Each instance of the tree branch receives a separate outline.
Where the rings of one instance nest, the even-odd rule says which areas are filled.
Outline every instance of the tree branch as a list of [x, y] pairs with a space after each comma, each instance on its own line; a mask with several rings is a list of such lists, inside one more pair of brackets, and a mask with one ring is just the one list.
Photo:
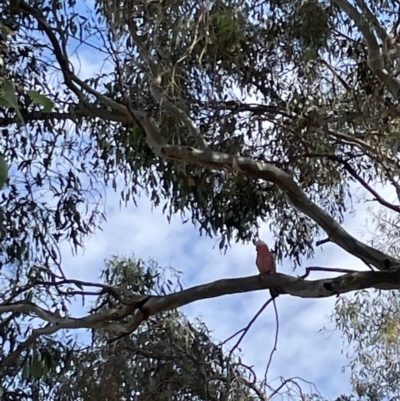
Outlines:
[[377, 33], [382, 42], [382, 44], [389, 39], [386, 31], [382, 26], [377, 18], [371, 11], [367, 4], [366, 4], [364, 0], [355, 0], [356, 3], [362, 11], [367, 20], [368, 20]]
[[46, 310], [30, 302], [0, 303], [0, 313], [15, 313], [41, 319], [48, 323], [43, 327], [34, 329], [26, 341], [21, 343], [15, 351], [0, 361], [0, 373], [22, 353], [23, 349], [32, 346], [41, 335], [52, 334], [62, 329], [69, 329], [88, 328], [128, 334], [135, 330], [148, 317], [168, 310], [175, 309], [199, 300], [216, 298], [224, 295], [269, 289], [279, 290], [279, 293], [305, 298], [318, 298], [329, 297], [353, 291], [371, 288], [386, 290], [400, 289], [400, 270], [393, 272], [358, 272], [345, 274], [339, 277], [309, 281], [279, 273], [231, 279], [223, 279], [163, 296], [140, 295], [132, 294], [128, 304], [122, 304], [118, 308], [99, 311], [80, 318], [68, 317], [62, 317], [59, 313]]
[[285, 194], [290, 203], [297, 209], [317, 223], [327, 234], [330, 240], [351, 254], [374, 266], [379, 270], [388, 270], [400, 268], [400, 261], [385, 254], [363, 243], [352, 236], [333, 218], [315, 203], [311, 201], [300, 187], [289, 174], [273, 165], [240, 156], [235, 156], [220, 152], [208, 150], [204, 151], [187, 146], [173, 145], [168, 145], [163, 142], [159, 142], [160, 135], [157, 125], [153, 119], [137, 116], [146, 133], [146, 141], [156, 154], [165, 159], [176, 160], [209, 167], [219, 170], [231, 169], [253, 178], [271, 182], [277, 185]]
[[270, 366], [271, 366], [272, 361], [274, 353], [277, 351], [277, 347], [279, 332], [279, 318], [275, 299], [273, 299], [274, 311], [275, 312], [276, 324], [275, 335], [273, 349], [271, 350], [269, 358], [264, 375], [264, 380], [266, 385], [267, 384], [267, 380]]
[[393, 78], [385, 68], [379, 44], [378, 44], [375, 36], [371, 30], [369, 22], [363, 15], [359, 13], [355, 7], [345, 0], [332, 0], [335, 4], [351, 18], [362, 34], [366, 42], [368, 49], [368, 64], [371, 69], [379, 79], [386, 87], [392, 95], [395, 100], [399, 100], [400, 92], [400, 84], [397, 80]]
[[360, 176], [356, 173], [356, 172], [347, 161], [341, 159], [337, 159], [344, 167], [346, 171], [348, 171], [351, 176], [357, 181], [370, 193], [371, 193], [380, 204], [398, 213], [400, 212], [400, 206], [394, 205], [391, 203], [387, 201], [382, 197]]
[[150, 86], [150, 89], [155, 100], [169, 112], [180, 120], [192, 134], [201, 150], [206, 150], [209, 146], [201, 132], [201, 131], [195, 124], [191, 118], [180, 108], [171, 102], [162, 92], [160, 85], [161, 81], [161, 77], [159, 76], [154, 78]]
[[251, 327], [264, 310], [273, 300], [274, 302], [274, 298], [271, 298], [265, 302], [259, 310], [249, 322], [243, 330], [242, 328], [242, 333], [240, 337], [235, 344], [231, 349], [229, 353], [229, 358], [231, 358], [231, 357], [234, 352], [239, 346], [241, 342]]
[[285, 294], [303, 298], [318, 298], [329, 297], [348, 292], [369, 288], [387, 290], [400, 289], [400, 270], [393, 272], [352, 272], [333, 278], [327, 278], [310, 281], [301, 278], [279, 273], [230, 279], [224, 279], [193, 287], [163, 296], [142, 295], [132, 294], [128, 305], [122, 305], [118, 308], [100, 311], [80, 318], [68, 317], [61, 317], [58, 313], [45, 310], [31, 302], [24, 302], [6, 303], [0, 304], [0, 313], [18, 313], [40, 318], [52, 325], [57, 326], [57, 330], [65, 328], [100, 328], [110, 331], [125, 332], [131, 322], [117, 323], [128, 316], [133, 317], [137, 314], [147, 317], [165, 311], [178, 308], [200, 300], [215, 298], [225, 295], [270, 289], [279, 291], [280, 295]]
[[306, 273], [303, 275], [298, 277], [304, 279], [309, 276], [310, 272], [313, 271], [321, 271], [333, 273], [339, 273], [337, 272], [344, 273], [351, 273], [358, 272], [355, 270], [346, 269], [338, 268], [331, 268], [316, 266], [309, 266], [311, 267], [306, 267]]

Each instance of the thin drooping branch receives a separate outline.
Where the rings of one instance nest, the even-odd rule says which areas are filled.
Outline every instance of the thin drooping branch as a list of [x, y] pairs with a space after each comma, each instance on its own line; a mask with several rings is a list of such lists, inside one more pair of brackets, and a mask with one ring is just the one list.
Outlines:
[[60, 44], [60, 40], [56, 37], [55, 31], [48, 23], [40, 8], [31, 6], [22, 0], [16, 3], [16, 11], [20, 11], [25, 14], [33, 16], [38, 23], [39, 29], [45, 33], [53, 47], [52, 50], [60, 66], [66, 84], [69, 88], [78, 98], [82, 103], [86, 101], [79, 90], [73, 83], [70, 76], [73, 75], [70, 62], [65, 52], [65, 48]]
[[40, 336], [46, 335], [50, 335], [58, 331], [60, 329], [56, 326], [52, 325], [46, 325], [45, 327], [34, 330], [30, 336], [24, 341], [19, 344], [15, 350], [0, 361], [0, 376], [6, 368], [13, 365], [18, 359], [23, 351], [34, 346], [35, 343]]
[[387, 201], [374, 190], [363, 178], [359, 176], [356, 172], [351, 166], [350, 164], [343, 160], [339, 160], [339, 161], [355, 180], [356, 180], [370, 193], [374, 196], [376, 201], [377, 201], [382, 205], [398, 213], [400, 212], [400, 206], [394, 205], [391, 203]]
[[253, 324], [269, 304], [273, 301], [274, 301], [274, 298], [270, 298], [270, 299], [266, 301], [258, 311], [249, 322], [243, 330], [242, 328], [242, 333], [241, 335], [235, 344], [231, 349], [229, 354], [229, 358], [231, 358], [231, 357], [234, 352], [239, 346], [241, 342], [248, 332]]
[[275, 334], [273, 349], [271, 350], [268, 362], [265, 369], [264, 378], [265, 383], [266, 385], [270, 366], [271, 366], [274, 353], [277, 351], [277, 347], [279, 334], [279, 317], [278, 313], [275, 298], [273, 304], [274, 305], [274, 309], [276, 321]]

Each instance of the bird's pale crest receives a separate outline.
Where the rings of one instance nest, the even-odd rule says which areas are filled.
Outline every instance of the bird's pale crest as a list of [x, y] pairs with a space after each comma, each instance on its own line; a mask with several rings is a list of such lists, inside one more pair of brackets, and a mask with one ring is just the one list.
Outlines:
[[255, 242], [255, 246], [256, 248], [263, 247], [264, 247], [264, 246], [268, 248], [267, 244], [263, 241], [259, 240]]

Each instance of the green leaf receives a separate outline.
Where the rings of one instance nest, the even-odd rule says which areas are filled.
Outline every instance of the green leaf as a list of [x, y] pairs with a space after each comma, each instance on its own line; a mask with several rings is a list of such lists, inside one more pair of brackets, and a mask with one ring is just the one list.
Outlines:
[[1, 99], [6, 102], [5, 108], [6, 106], [11, 107], [15, 109], [17, 116], [20, 121], [20, 122], [24, 122], [22, 115], [19, 108], [15, 91], [14, 85], [10, 81], [6, 80], [4, 80], [2, 84], [2, 94], [0, 98]]
[[2, 97], [0, 97], [0, 106], [5, 107], [10, 107], [10, 105], [8, 101]]
[[8, 179], [8, 165], [2, 155], [0, 155], [0, 190], [6, 183]]
[[29, 367], [29, 375], [35, 378], [41, 378], [44, 372], [44, 367], [42, 362], [39, 358], [38, 356], [35, 356], [32, 361], [32, 362]]
[[30, 376], [29, 371], [29, 365], [25, 364], [22, 371], [22, 375], [23, 379], [28, 380]]
[[41, 110], [45, 113], [51, 112], [54, 106], [54, 102], [51, 99], [44, 95], [36, 91], [26, 91], [33, 102], [34, 103], [43, 106], [43, 110]]
[[0, 23], [0, 32], [4, 35], [15, 35], [15, 32], [9, 28], [9, 27], [5, 25]]

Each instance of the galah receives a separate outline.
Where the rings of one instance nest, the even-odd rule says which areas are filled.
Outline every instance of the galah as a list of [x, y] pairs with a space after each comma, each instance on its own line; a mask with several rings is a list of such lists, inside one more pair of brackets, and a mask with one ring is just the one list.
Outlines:
[[266, 243], [262, 241], [256, 241], [255, 244], [257, 253], [256, 264], [261, 274], [268, 274], [276, 272], [276, 266], [275, 259], [273, 255], [269, 249]]
[[[261, 274], [270, 274], [276, 272], [276, 264], [274, 256], [270, 250], [265, 242], [261, 241], [256, 241], [255, 244], [257, 253], [256, 264]], [[276, 290], [270, 289], [270, 293], [272, 298], [276, 298], [280, 293]]]

